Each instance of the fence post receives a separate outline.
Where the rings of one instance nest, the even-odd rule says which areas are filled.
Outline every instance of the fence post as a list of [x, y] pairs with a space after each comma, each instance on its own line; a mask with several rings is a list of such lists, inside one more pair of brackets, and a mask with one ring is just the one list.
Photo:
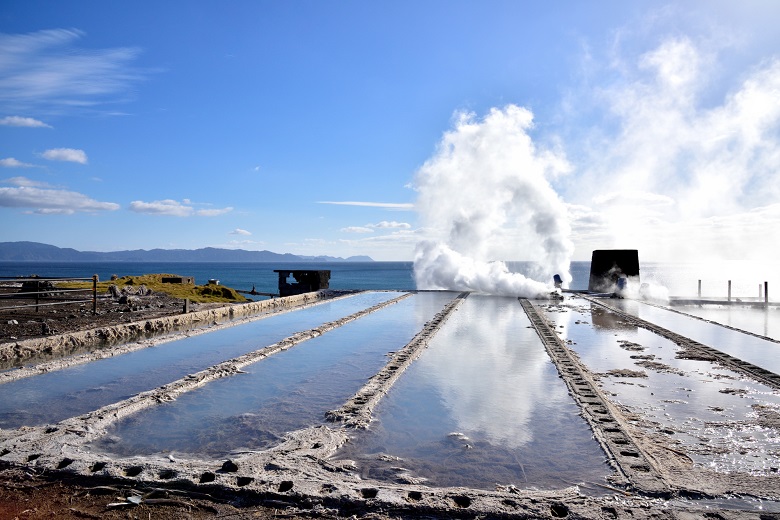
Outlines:
[[702, 285], [702, 282], [700, 278], [698, 281], [698, 297], [701, 298], [702, 293], [701, 289]]
[[729, 303], [731, 301], [732, 287], [732, 282], [730, 279], [728, 282], [728, 299]]
[[93, 283], [92, 290], [92, 311], [94, 316], [97, 312], [97, 297], [96, 299], [97, 291], [97, 285], [98, 275], [94, 274], [92, 278]]
[[35, 285], [35, 301], [36, 305], [35, 309], [36, 313], [39, 312], [39, 306], [40, 286], [40, 281], [36, 280]]
[[768, 306], [769, 301], [768, 298], [768, 281], [765, 281], [764, 284], [764, 300], [766, 305]]

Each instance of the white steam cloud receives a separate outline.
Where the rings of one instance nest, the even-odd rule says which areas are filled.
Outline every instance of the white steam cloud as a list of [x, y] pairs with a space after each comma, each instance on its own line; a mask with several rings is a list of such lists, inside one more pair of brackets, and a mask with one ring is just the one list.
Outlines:
[[[560, 274], [565, 284], [570, 283], [569, 266], [573, 248], [565, 205], [552, 188], [549, 180], [570, 170], [562, 154], [538, 149], [528, 134], [533, 122], [533, 114], [528, 110], [511, 104], [502, 109], [493, 109], [481, 121], [473, 114], [459, 114], [453, 129], [445, 134], [434, 156], [423, 165], [417, 174], [415, 186], [419, 193], [416, 207], [425, 226], [426, 239], [416, 245], [414, 268], [417, 287], [421, 289], [471, 290], [488, 294], [539, 297], [551, 292], [553, 274]], [[502, 260], [529, 260], [535, 262], [534, 279], [510, 271]]]

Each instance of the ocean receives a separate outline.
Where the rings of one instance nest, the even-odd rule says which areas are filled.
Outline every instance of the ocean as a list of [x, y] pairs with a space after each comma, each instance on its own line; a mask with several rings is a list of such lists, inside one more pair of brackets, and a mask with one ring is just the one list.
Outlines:
[[[44, 277], [90, 277], [96, 273], [100, 280], [108, 280], [112, 275], [131, 276], [155, 273], [163, 273], [194, 277], [196, 284], [205, 284], [210, 279], [217, 279], [223, 285], [248, 292], [254, 287], [256, 291], [274, 293], [278, 291], [278, 274], [273, 270], [310, 269], [314, 270], [325, 269], [331, 271], [330, 287], [336, 289], [412, 290], [416, 289], [411, 262], [334, 262], [212, 263], [102, 262], [88, 263], [66, 262], [0, 262], [0, 277], [28, 276], [34, 274]], [[698, 290], [698, 280], [702, 280], [702, 296], [727, 296], [728, 281], [732, 279], [732, 293], [734, 297], [758, 297], [758, 286], [768, 281], [770, 285], [770, 300], [776, 300], [780, 290], [780, 264], [750, 264], [737, 262], [716, 264], [702, 264], [640, 263], [641, 281], [664, 287], [674, 296], [695, 296]], [[590, 261], [576, 261], [571, 263], [572, 289], [587, 289], [590, 266]], [[511, 271], [525, 273], [532, 264], [525, 262], [508, 262]]]

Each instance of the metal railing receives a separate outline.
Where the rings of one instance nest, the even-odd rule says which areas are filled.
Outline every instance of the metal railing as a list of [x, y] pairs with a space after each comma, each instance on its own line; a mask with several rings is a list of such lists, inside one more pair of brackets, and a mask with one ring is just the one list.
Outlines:
[[[14, 300], [35, 299], [34, 303], [6, 306], [2, 306], [2, 310], [13, 309], [34, 308], [37, 313], [40, 307], [47, 306], [67, 305], [75, 303], [92, 303], [92, 311], [95, 315], [97, 311], [97, 288], [98, 276], [94, 275], [89, 278], [57, 277], [0, 277], [0, 282], [4, 285], [3, 289], [17, 289], [17, 284], [21, 284], [21, 289], [16, 292], [0, 292], [0, 300]], [[88, 282], [92, 282], [91, 288], [72, 288], [56, 286], [57, 283], [80, 282]], [[12, 286], [5, 285], [9, 283], [15, 284]]]

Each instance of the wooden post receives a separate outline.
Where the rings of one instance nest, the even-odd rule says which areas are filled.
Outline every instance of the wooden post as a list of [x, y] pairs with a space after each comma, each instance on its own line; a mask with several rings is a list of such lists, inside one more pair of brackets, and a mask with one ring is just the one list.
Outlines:
[[698, 297], [701, 298], [702, 293], [701, 289], [702, 285], [702, 282], [700, 278], [698, 281]]
[[765, 281], [764, 284], [764, 300], [766, 305], [768, 306], [769, 301], [768, 298], [768, 281]]
[[97, 315], [97, 287], [98, 275], [94, 274], [92, 278], [93, 283], [92, 290], [92, 309], [93, 315]]
[[730, 279], [728, 282], [728, 299], [729, 303], [731, 301], [732, 287], [732, 282]]
[[36, 305], [35, 309], [36, 313], [39, 312], [39, 306], [40, 286], [40, 281], [36, 280], [35, 287], [35, 301]]

